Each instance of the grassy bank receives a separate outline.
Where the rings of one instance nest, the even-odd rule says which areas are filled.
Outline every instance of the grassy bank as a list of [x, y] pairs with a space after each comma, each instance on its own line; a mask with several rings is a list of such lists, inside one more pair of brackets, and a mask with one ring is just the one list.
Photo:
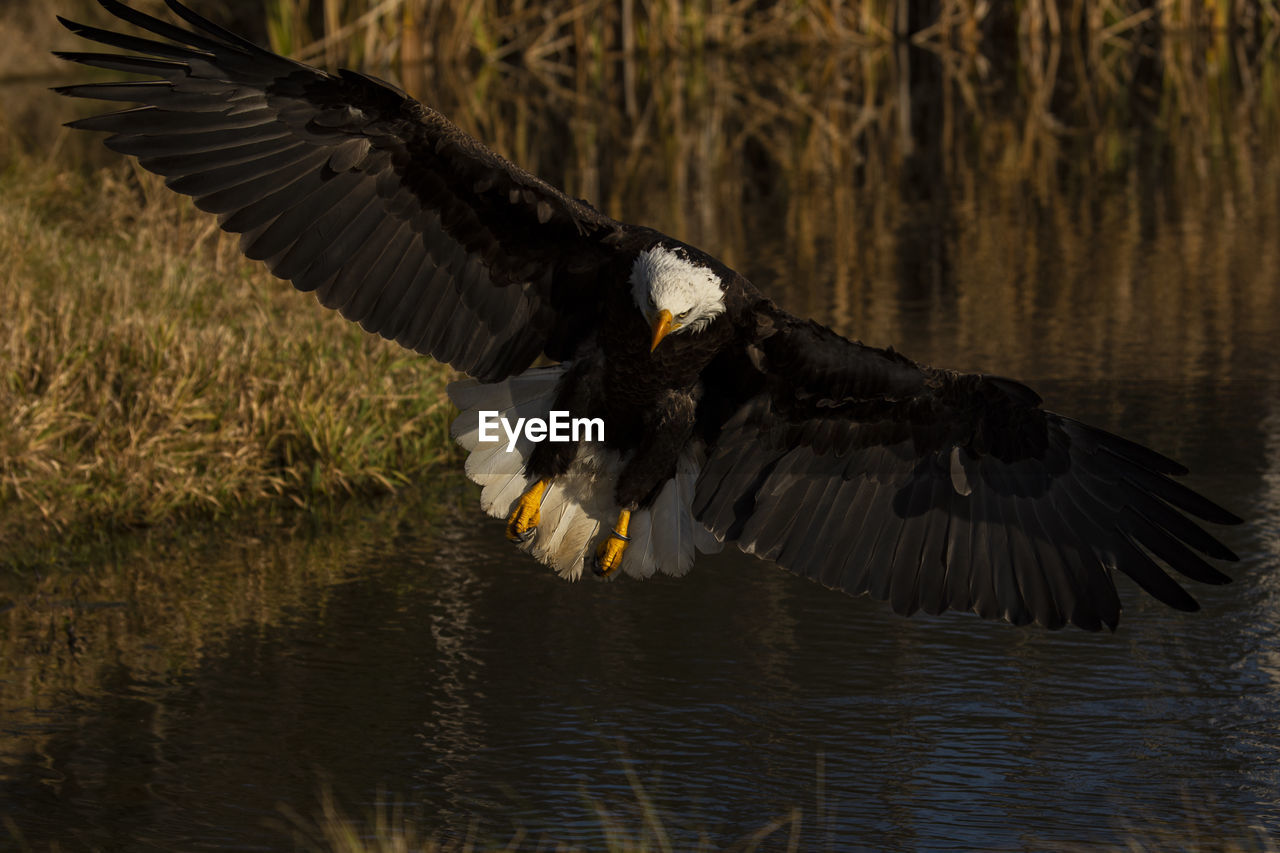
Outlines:
[[0, 369], [0, 560], [12, 563], [32, 547], [61, 537], [144, 526], [174, 518], [225, 515], [265, 502], [305, 503], [321, 495], [383, 492], [416, 477], [449, 454], [446, 369], [365, 333], [240, 257], [232, 240], [154, 179], [123, 166], [93, 175], [57, 172], [20, 160], [0, 180]]

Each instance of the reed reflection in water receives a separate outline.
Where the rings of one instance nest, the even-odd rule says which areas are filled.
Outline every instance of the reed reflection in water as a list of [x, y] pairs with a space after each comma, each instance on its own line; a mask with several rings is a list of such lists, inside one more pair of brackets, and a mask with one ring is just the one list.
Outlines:
[[[373, 519], [345, 518], [319, 537], [276, 531], [272, 547], [243, 543], [239, 560], [172, 547], [154, 556], [105, 560], [90, 573], [12, 580], [0, 700], [5, 732], [0, 787], [15, 825], [32, 845], [142, 849], [280, 845], [279, 803], [309, 815], [322, 776], [355, 811], [392, 792], [446, 839], [527, 837], [598, 846], [610, 828], [600, 809], [637, 834], [647, 820], [627, 771], [636, 768], [674, 846], [731, 844], [798, 808], [803, 846], [849, 848], [1049, 847], [1076, 841], [1117, 841], [1165, 820], [1192, 838], [1242, 837], [1251, 823], [1279, 831], [1276, 728], [1280, 671], [1280, 395], [1271, 367], [1280, 320], [1278, 103], [1264, 95], [1278, 60], [1162, 36], [1141, 53], [1048, 46], [1013, 69], [960, 54], [890, 46], [739, 58], [718, 54], [605, 63], [595, 68], [410, 66], [405, 83], [510, 157], [624, 218], [657, 226], [721, 255], [794, 311], [818, 315], [847, 333], [939, 365], [1002, 372], [1036, 382], [1051, 406], [1147, 442], [1189, 464], [1196, 486], [1248, 518], [1225, 538], [1242, 556], [1233, 587], [1196, 590], [1206, 609], [1192, 616], [1160, 610], [1126, 585], [1123, 627], [1116, 636], [1018, 631], [960, 616], [901, 621], [880, 605], [828, 592], [739, 554], [703, 560], [686, 579], [565, 585], [503, 544], [500, 526], [480, 517], [470, 488], [454, 483], [423, 504], [386, 503]], [[1215, 63], [1178, 62], [1179, 53], [1215, 51]], [[781, 847], [795, 824], [768, 839]]]

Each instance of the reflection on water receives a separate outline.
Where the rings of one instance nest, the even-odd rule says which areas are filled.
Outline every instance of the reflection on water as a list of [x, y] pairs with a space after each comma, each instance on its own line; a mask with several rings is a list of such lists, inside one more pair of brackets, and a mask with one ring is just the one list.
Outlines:
[[490, 67], [457, 81], [443, 73], [416, 84], [505, 152], [621, 216], [660, 227], [724, 256], [787, 306], [938, 365], [993, 370], [1034, 380], [1050, 405], [1150, 443], [1190, 465], [1196, 485], [1250, 521], [1223, 536], [1243, 557], [1232, 587], [1197, 589], [1204, 613], [1173, 614], [1124, 587], [1125, 615], [1117, 635], [1017, 630], [960, 616], [901, 620], [876, 603], [839, 596], [739, 554], [702, 560], [689, 578], [566, 585], [504, 544], [500, 524], [481, 518], [470, 487], [452, 481], [418, 505], [406, 498], [316, 535], [260, 534], [257, 542], [121, 555], [84, 575], [12, 582], [1, 687], [0, 797], [27, 842], [110, 849], [259, 849], [280, 844], [278, 803], [310, 814], [323, 778], [352, 806], [389, 796], [420, 808], [429, 828], [504, 843], [519, 828], [531, 837], [598, 845], [601, 807], [636, 828], [644, 821], [628, 771], [634, 767], [678, 847], [705, 837], [726, 845], [799, 808], [805, 847], [1015, 848], [1116, 839], [1121, 821], [1181, 820], [1193, 802], [1200, 831], [1217, 836], [1255, 822], [1280, 833], [1280, 758], [1274, 723], [1280, 713], [1280, 390], [1270, 372], [1280, 319], [1280, 169], [1273, 111], [1251, 110], [1243, 68], [1195, 103], [1170, 72], [1155, 100], [1073, 78], [1070, 64], [1028, 79], [954, 78], [936, 55], [883, 49], [842, 57], [769, 57], [743, 66], [711, 55], [640, 74], [636, 115], [591, 87]]
[[[1280, 832], [1274, 797], [1280, 783], [1280, 747], [1273, 738], [1280, 693], [1267, 663], [1276, 656], [1275, 596], [1261, 585], [1277, 556], [1244, 532], [1231, 542], [1247, 556], [1237, 586], [1206, 591], [1204, 614], [1166, 612], [1126, 589], [1127, 615], [1118, 635], [1024, 631], [962, 617], [902, 620], [876, 603], [836, 595], [743, 556], [707, 559], [685, 580], [565, 584], [503, 545], [499, 525], [464, 507], [440, 515], [428, 537], [409, 532], [353, 550], [335, 549], [342, 571], [267, 625], [250, 619], [228, 629], [189, 665], [159, 673], [132, 666], [109, 671], [91, 692], [62, 694], [40, 720], [10, 718], [9, 735], [40, 743], [37, 753], [11, 757], [0, 784], [28, 839], [74, 838], [106, 847], [147, 843], [185, 849], [272, 844], [278, 801], [310, 811], [323, 778], [350, 804], [372, 803], [382, 790], [417, 807], [446, 835], [463, 836], [476, 820], [482, 838], [503, 842], [515, 832], [587, 844], [600, 839], [599, 805], [638, 828], [641, 818], [626, 768], [636, 767], [670, 834], [688, 844], [701, 833], [727, 844], [799, 806], [807, 846], [829, 836], [841, 846], [947, 848], [963, 842], [1014, 848], [1115, 837], [1118, 818], [1166, 817], [1183, 802], [1212, 803], [1235, 828], [1256, 820]], [[1233, 398], [1219, 426], [1243, 415], [1251, 401]]]

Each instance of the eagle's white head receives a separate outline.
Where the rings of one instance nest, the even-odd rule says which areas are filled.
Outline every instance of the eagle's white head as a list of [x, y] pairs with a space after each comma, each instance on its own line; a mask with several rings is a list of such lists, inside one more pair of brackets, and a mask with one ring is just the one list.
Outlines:
[[635, 304], [647, 319], [653, 332], [652, 351], [668, 333], [699, 332], [725, 310], [724, 293], [718, 275], [712, 270], [695, 262], [682, 250], [658, 245], [640, 253], [633, 264], [630, 278]]

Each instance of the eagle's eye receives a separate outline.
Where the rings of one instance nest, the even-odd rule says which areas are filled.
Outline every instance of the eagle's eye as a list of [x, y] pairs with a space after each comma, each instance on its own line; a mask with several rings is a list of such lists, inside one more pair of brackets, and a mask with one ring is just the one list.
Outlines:
[[689, 314], [691, 309], [687, 309], [679, 313], [676, 318], [682, 320], [686, 318]]
[[648, 296], [648, 303], [651, 308], [656, 308], [656, 301], [653, 294], [651, 292]]

